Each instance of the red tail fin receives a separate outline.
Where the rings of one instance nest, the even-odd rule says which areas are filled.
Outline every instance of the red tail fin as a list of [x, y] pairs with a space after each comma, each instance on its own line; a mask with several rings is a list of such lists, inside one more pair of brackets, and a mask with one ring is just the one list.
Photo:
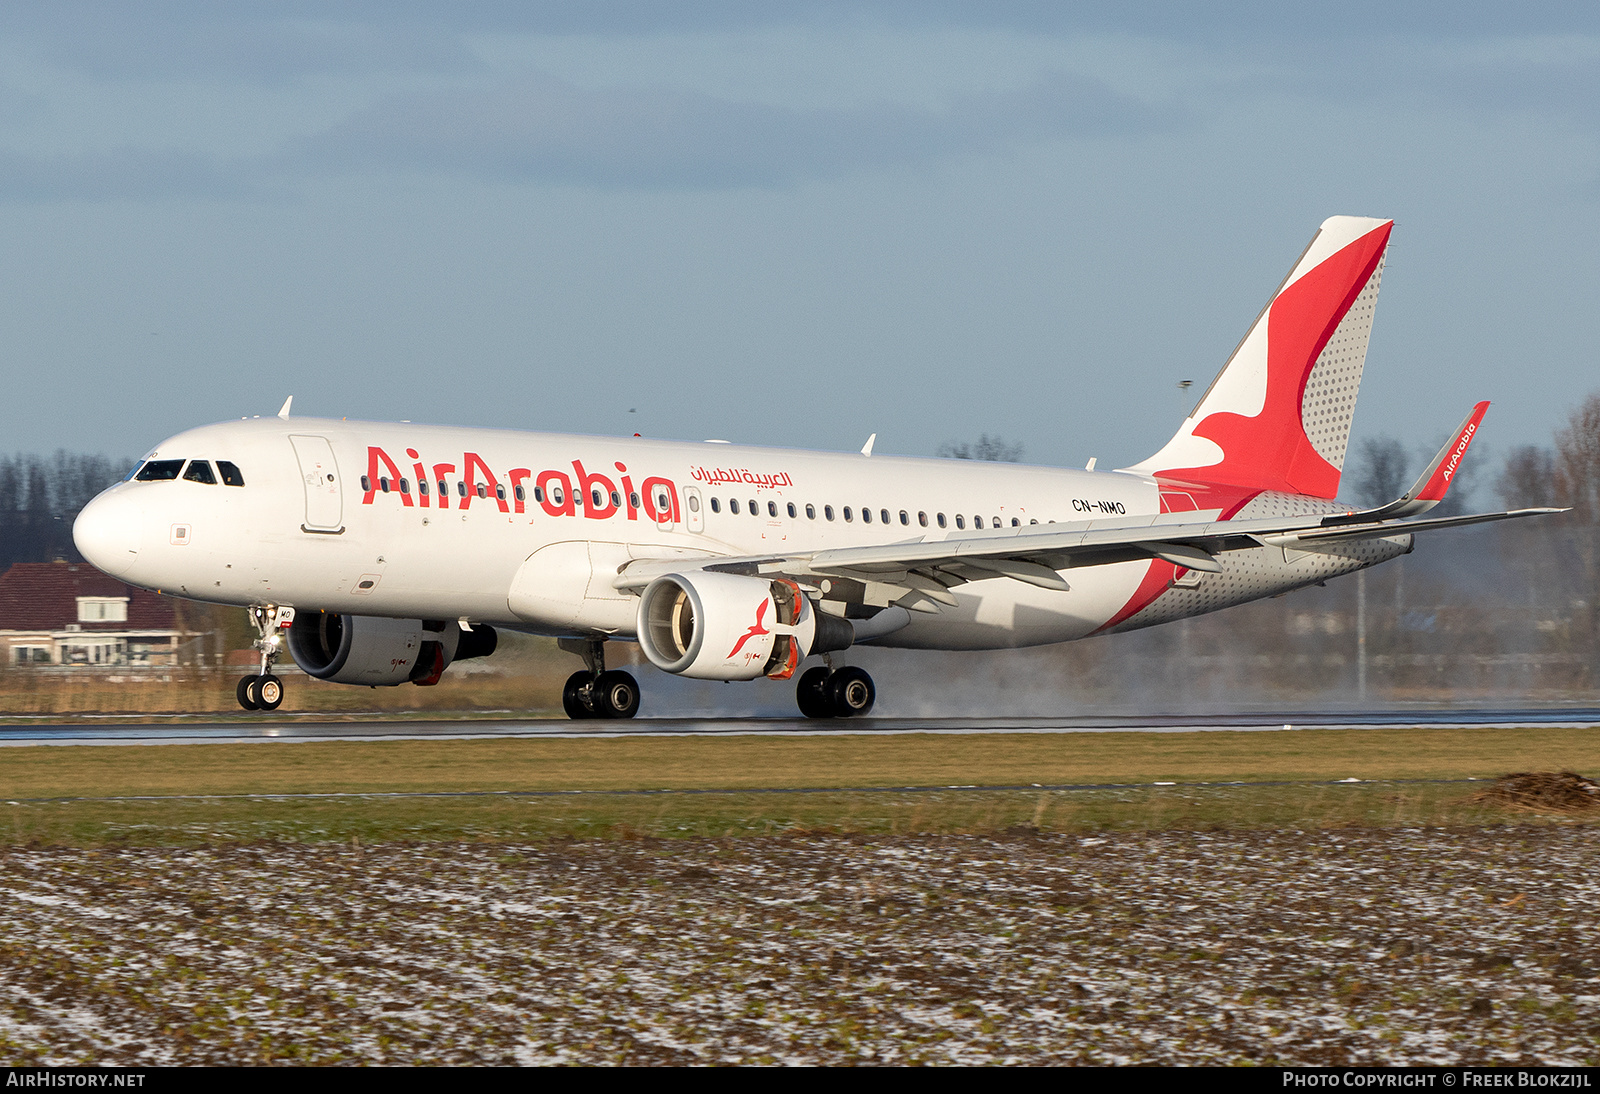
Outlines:
[[1160, 452], [1130, 470], [1167, 479], [1239, 488], [1243, 492], [1275, 491], [1332, 499], [1337, 492], [1392, 221], [1336, 216], [1324, 222], [1308, 248], [1176, 435]]

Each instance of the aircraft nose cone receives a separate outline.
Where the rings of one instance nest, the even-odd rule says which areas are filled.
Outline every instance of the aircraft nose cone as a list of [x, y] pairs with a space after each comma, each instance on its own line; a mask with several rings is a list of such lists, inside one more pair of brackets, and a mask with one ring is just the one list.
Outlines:
[[130, 492], [113, 490], [103, 494], [89, 502], [80, 512], [73, 525], [73, 539], [80, 553], [95, 567], [114, 576], [121, 576], [127, 573], [137, 561], [143, 520], [142, 506], [136, 496], [130, 496]]

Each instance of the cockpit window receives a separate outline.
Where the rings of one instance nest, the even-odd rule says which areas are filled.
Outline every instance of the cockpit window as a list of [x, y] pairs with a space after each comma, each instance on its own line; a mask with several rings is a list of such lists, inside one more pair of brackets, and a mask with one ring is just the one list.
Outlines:
[[174, 460], [152, 460], [145, 463], [135, 477], [136, 481], [168, 481], [177, 479], [181, 471], [185, 461], [181, 459]]
[[230, 486], [245, 486], [244, 479], [239, 469], [234, 463], [223, 460], [217, 460], [217, 468], [220, 473], [223, 484]]
[[216, 479], [209, 462], [202, 460], [193, 460], [189, 464], [187, 469], [183, 476], [184, 480], [210, 485], [216, 485]]

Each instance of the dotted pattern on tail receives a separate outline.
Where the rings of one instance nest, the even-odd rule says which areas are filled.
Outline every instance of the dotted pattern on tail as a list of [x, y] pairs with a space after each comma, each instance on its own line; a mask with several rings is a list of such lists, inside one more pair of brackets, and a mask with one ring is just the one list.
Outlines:
[[1303, 429], [1313, 449], [1336, 468], [1342, 469], [1371, 330], [1383, 267], [1381, 261], [1327, 344], [1309, 374], [1302, 398], [1301, 417]]

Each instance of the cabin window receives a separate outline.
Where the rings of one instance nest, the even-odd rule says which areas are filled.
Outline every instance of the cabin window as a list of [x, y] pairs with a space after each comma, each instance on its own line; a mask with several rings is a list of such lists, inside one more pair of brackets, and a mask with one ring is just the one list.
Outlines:
[[602, 491], [598, 488], [592, 488], [590, 496], [592, 504], [595, 508], [603, 508]]
[[919, 525], [922, 527], [928, 527], [929, 521], [926, 512], [919, 511], [918, 516]]
[[880, 512], [881, 521], [886, 525], [890, 523], [890, 512], [886, 509], [882, 509]]
[[465, 480], [458, 480], [457, 487], [458, 496], [464, 498], [467, 496], [467, 489]]
[[792, 519], [797, 517], [797, 510], [794, 503], [787, 503], [787, 514]]
[[[697, 514], [700, 510], [700, 502], [699, 497], [695, 494], [689, 494], [687, 500], [688, 509], [692, 512]], [[663, 511], [666, 507], [664, 505], [661, 508]]]
[[216, 480], [210, 464], [203, 460], [193, 460], [189, 465], [183, 476], [184, 480], [209, 485], [216, 485]]
[[497, 484], [495, 490], [497, 500], [504, 501], [507, 499], [507, 495], [505, 487], [503, 484]]
[[808, 520], [816, 520], [816, 511], [813, 504], [808, 503], [805, 508], [806, 513]]
[[768, 512], [770, 517], [777, 517], [778, 514], [776, 502], [770, 500], [767, 504]]
[[861, 512], [863, 523], [872, 523], [872, 514], [870, 508], [863, 508]]
[[824, 515], [826, 520], [830, 522], [834, 520], [834, 512], [831, 505], [824, 505]]
[[1002, 520], [998, 517], [994, 517], [992, 520], [992, 528], [1002, 528]]
[[845, 506], [842, 511], [843, 518], [845, 522], [850, 522], [853, 520], [853, 516], [851, 507]]
[[1020, 519], [1013, 517], [1010, 524], [1014, 527], [1020, 527]]
[[710, 508], [713, 513], [720, 513], [721, 509], [720, 500], [713, 496], [710, 500]]
[[731, 514], [737, 515], [741, 512], [739, 500], [735, 498], [729, 498], [729, 509]]
[[544, 499], [544, 494], [541, 487], [535, 486], [533, 493], [534, 499], [537, 503], [543, 503]]
[[941, 529], [945, 529], [947, 525], [946, 515], [941, 512], [936, 515], [937, 526]]
[[429, 484], [427, 480], [419, 480], [418, 487], [418, 492], [420, 496], [425, 497], [429, 496], [430, 490]]
[[447, 481], [443, 479], [439, 479], [437, 485], [439, 494], [442, 498], [448, 496], [448, 488]]
[[621, 498], [619, 493], [613, 490], [610, 494], [611, 503], [614, 508], [621, 508]]
[[755, 499], [751, 499], [748, 503], [749, 512], [753, 516], [759, 516], [759, 507], [757, 502]]
[[1036, 525], [1039, 523], [1037, 519], [1030, 519], [1029, 524], [1032, 525]]
[[373, 489], [368, 475], [362, 475], [359, 480], [362, 489], [369, 492]]
[[476, 495], [480, 498], [487, 498], [487, 485], [483, 483], [476, 484]]
[[224, 485], [241, 487], [245, 485], [244, 479], [238, 467], [230, 461], [220, 460], [216, 463]]
[[955, 517], [955, 524], [958, 529], [965, 530], [965, 519], [963, 515], [957, 514]]
[[984, 528], [983, 518], [980, 516], [974, 516], [974, 528], [980, 530]]
[[564, 492], [561, 486], [553, 485], [551, 493], [551, 497], [554, 504], [558, 506], [564, 505]]
[[525, 502], [526, 498], [526, 492], [524, 484], [518, 483], [514, 488], [514, 497], [517, 502]]
[[402, 494], [409, 495], [410, 491], [410, 487], [409, 480], [403, 477], [398, 480], [399, 489]]
[[[907, 511], [901, 510], [899, 513], [899, 519], [902, 526], [909, 526], [909, 519]], [[924, 517], [923, 524], [927, 523]]]
[[143, 466], [135, 477], [137, 481], [168, 481], [177, 479], [183, 467], [185, 461], [181, 459], [174, 460], [155, 460], [149, 461]]
[[390, 492], [390, 480], [386, 477], [379, 477], [379, 489], [384, 493]]
[[635, 492], [630, 492], [629, 497], [629, 504], [631, 508], [635, 509], [639, 508], [640, 502], [639, 495]]

